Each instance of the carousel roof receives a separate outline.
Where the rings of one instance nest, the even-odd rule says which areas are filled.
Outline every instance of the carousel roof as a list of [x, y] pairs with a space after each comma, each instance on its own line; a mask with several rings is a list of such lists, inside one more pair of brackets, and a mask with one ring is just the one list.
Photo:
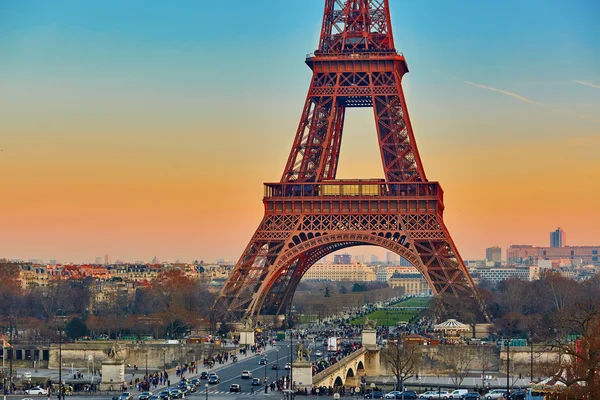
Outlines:
[[448, 320], [439, 324], [434, 325], [434, 330], [445, 330], [466, 331], [471, 330], [469, 326], [458, 321], [454, 319], [448, 319]]

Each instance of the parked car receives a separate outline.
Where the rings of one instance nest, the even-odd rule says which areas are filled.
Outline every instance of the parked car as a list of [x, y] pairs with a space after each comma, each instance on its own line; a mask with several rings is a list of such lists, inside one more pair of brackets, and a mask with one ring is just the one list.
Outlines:
[[450, 399], [458, 399], [462, 398], [461, 396], [469, 392], [465, 389], [458, 389], [453, 391], [452, 391], [448, 397]]
[[522, 391], [518, 391], [509, 395], [509, 400], [526, 400], [527, 398], [527, 393]]
[[461, 399], [468, 400], [481, 400], [481, 397], [479, 393], [475, 392], [467, 392], [467, 393], [462, 395]]
[[153, 395], [147, 400], [161, 400], [160, 396], [158, 395]]
[[31, 395], [47, 395], [48, 391], [47, 389], [42, 388], [38, 386], [36, 386], [25, 391], [26, 394]]
[[216, 384], [220, 383], [220, 380], [218, 376], [216, 375], [212, 375], [214, 376], [210, 376], [208, 380], [208, 384]]
[[383, 392], [381, 391], [371, 391], [373, 392], [366, 393], [364, 397], [366, 399], [383, 399]]
[[200, 377], [200, 379], [208, 379], [208, 373], [206, 371], [202, 371], [204, 372], [201, 372]]
[[495, 389], [485, 394], [484, 397], [487, 400], [496, 400], [502, 397], [506, 400], [506, 390], [500, 389]]
[[428, 391], [419, 395], [418, 399], [439, 400], [445, 400], [449, 399], [449, 392], [445, 390], [436, 391], [438, 390], [434, 391]]
[[151, 392], [144, 392], [139, 395], [138, 400], [149, 400], [149, 398], [154, 394]]
[[252, 375], [251, 371], [245, 370], [243, 372], [242, 370], [241, 377], [243, 379], [249, 379], [253, 376]]
[[416, 400], [418, 397], [416, 392], [412, 391], [404, 391], [404, 394], [400, 391], [393, 391], [395, 392], [390, 392], [384, 396], [387, 399], [397, 399], [412, 400]]
[[241, 388], [239, 384], [231, 384], [230, 387], [229, 391], [231, 392], [235, 392], [237, 393], [241, 392]]
[[262, 384], [260, 378], [253, 378], [251, 384], [253, 386], [261, 386]]
[[120, 396], [119, 395], [119, 400], [133, 400], [133, 398], [130, 392], [122, 392]]

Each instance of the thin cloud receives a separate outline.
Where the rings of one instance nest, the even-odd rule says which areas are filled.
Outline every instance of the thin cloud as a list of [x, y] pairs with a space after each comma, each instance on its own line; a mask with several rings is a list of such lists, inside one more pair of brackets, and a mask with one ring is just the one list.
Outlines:
[[574, 82], [579, 83], [579, 84], [594, 88], [599, 89], [600, 89], [600, 85], [596, 85], [589, 82], [577, 80], [574, 80]]
[[515, 98], [522, 101], [532, 104], [537, 104], [536, 102], [532, 100], [519, 95], [515, 93], [510, 92], [487, 86], [475, 83], [469, 81], [465, 81], [465, 83], [479, 88], [493, 91], [507, 95]]

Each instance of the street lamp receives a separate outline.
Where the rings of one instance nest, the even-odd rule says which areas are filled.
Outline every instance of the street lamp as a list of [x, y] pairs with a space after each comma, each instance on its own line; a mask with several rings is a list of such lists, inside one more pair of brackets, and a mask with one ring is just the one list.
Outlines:
[[401, 381], [401, 386], [402, 400], [404, 400], [404, 382], [405, 374], [403, 371], [400, 375]]
[[206, 400], [208, 400], [208, 388], [209, 386], [207, 382], [205, 385]]
[[278, 377], [279, 365], [279, 348], [276, 349], [277, 354], [277, 358], [276, 365], [277, 369], [276, 370], [276, 380], [277, 384], [279, 381]]

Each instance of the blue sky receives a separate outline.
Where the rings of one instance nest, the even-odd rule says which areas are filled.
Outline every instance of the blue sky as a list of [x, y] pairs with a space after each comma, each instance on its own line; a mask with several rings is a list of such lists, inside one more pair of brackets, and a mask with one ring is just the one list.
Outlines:
[[[107, 252], [131, 259], [148, 258], [145, 248], [165, 246], [160, 258], [236, 258], [262, 217], [261, 182], [278, 180], [291, 146], [311, 74], [303, 58], [317, 47], [324, 0], [282, 1], [47, 1], [5, 0], [0, 3], [0, 146], [2, 150], [0, 185], [34, 199], [41, 190], [54, 200], [76, 190], [86, 199], [98, 197], [97, 216], [80, 202], [48, 205], [48, 197], [24, 206], [16, 200], [0, 199], [0, 223], [0, 253], [23, 258], [89, 259]], [[405, 54], [411, 72], [402, 80], [413, 125], [428, 177], [441, 182], [446, 192], [446, 218], [465, 257], [474, 258], [486, 245], [521, 243], [543, 244], [559, 218], [573, 242], [600, 244], [600, 234], [589, 219], [600, 223], [599, 213], [572, 204], [571, 194], [599, 177], [600, 165], [597, 154], [600, 142], [600, 1], [465, 1], [390, 0], [396, 47]], [[106, 194], [118, 190], [123, 197], [136, 197], [131, 193], [177, 191], [202, 196], [207, 185], [215, 185], [228, 200], [204, 208], [191, 201], [187, 209], [165, 200], [148, 203], [148, 211], [157, 216], [152, 226], [168, 228], [170, 235], [188, 222], [194, 225], [178, 243], [163, 240], [161, 231], [143, 230], [153, 237], [135, 244], [127, 241], [139, 221], [128, 218], [136, 203], [121, 206]], [[382, 175], [371, 113], [353, 109], [346, 122], [339, 177], [377, 178]], [[43, 232], [57, 224], [65, 225], [57, 240], [75, 240], [78, 245], [55, 254], [47, 233], [34, 235], [40, 250], [24, 245], [33, 230]], [[84, 228], [101, 227], [88, 242], [78, 243], [82, 219]], [[586, 193], [586, 204], [600, 204], [600, 189]], [[31, 223], [21, 236], [13, 234], [15, 225], [31, 217]], [[160, 214], [169, 207], [185, 210], [180, 219]], [[241, 187], [252, 201], [243, 204], [235, 200]], [[121, 238], [108, 233], [115, 227], [130, 233]], [[515, 193], [531, 205], [524, 208], [514, 200]], [[549, 182], [560, 182], [558, 191], [548, 191]]]

